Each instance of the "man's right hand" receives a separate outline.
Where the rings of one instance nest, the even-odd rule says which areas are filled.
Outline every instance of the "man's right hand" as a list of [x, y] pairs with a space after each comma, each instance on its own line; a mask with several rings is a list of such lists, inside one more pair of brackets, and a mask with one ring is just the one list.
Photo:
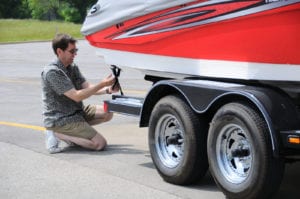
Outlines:
[[111, 73], [110, 75], [102, 80], [102, 81], [105, 85], [106, 86], [110, 86], [114, 85], [114, 84], [116, 80], [116, 79]]

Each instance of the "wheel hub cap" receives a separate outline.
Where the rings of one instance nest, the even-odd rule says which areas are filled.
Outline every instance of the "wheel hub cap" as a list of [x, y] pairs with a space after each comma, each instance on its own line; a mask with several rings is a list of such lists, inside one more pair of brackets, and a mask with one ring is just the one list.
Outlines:
[[240, 183], [244, 181], [247, 177], [249, 173], [251, 166], [252, 161], [251, 144], [246, 135], [245, 131], [239, 126], [235, 124], [228, 124], [222, 128], [221, 132], [217, 139], [217, 158], [219, 166], [222, 172], [226, 179], [232, 183]]
[[182, 125], [179, 122], [174, 116], [170, 114], [165, 115], [159, 119], [156, 129], [155, 134], [155, 146], [161, 161], [166, 166], [170, 168], [173, 168], [177, 166], [180, 162], [182, 158], [184, 149], [184, 133]]

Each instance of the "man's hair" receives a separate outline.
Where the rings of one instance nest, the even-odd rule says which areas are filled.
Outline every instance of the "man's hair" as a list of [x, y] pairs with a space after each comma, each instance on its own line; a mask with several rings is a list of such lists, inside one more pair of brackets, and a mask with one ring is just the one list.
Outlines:
[[60, 33], [59, 35], [58, 33], [52, 41], [52, 47], [53, 49], [55, 54], [57, 55], [57, 49], [59, 48], [63, 50], [66, 50], [69, 44], [69, 43], [74, 44], [78, 41], [69, 35], [67, 34], [62, 34]]

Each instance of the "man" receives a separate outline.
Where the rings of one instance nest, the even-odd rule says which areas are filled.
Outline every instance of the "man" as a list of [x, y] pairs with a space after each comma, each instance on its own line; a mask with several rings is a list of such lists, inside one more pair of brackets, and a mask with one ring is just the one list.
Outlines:
[[43, 109], [44, 123], [46, 129], [46, 147], [50, 153], [62, 152], [62, 149], [58, 147], [59, 139], [71, 144], [75, 144], [89, 149], [98, 150], [102, 150], [106, 145], [106, 141], [104, 137], [94, 129], [91, 125], [99, 124], [108, 121], [112, 119], [112, 113], [105, 113], [102, 107], [97, 105], [92, 105], [84, 106], [82, 100], [86, 99], [93, 95], [110, 94], [118, 91], [118, 88], [112, 89], [112, 86], [115, 82], [115, 78], [111, 75], [94, 85], [86, 81], [79, 69], [73, 62], [78, 50], [76, 47], [76, 40], [67, 34], [59, 34], [52, 40], [52, 46], [57, 58], [54, 62], [45, 67], [42, 72]]

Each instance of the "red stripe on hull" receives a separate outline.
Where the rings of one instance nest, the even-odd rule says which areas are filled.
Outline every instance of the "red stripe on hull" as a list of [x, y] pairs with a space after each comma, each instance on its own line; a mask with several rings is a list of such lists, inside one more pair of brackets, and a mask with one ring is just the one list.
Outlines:
[[300, 65], [300, 3], [295, 4], [259, 13], [214, 23], [156, 34], [152, 34], [113, 40], [109, 36], [124, 29], [163, 12], [159, 12], [126, 22], [120, 29], [114, 26], [86, 37], [93, 46], [104, 48], [125, 51], [166, 56], [192, 58], [199, 59], [224, 60], [283, 64], [291, 64]]

